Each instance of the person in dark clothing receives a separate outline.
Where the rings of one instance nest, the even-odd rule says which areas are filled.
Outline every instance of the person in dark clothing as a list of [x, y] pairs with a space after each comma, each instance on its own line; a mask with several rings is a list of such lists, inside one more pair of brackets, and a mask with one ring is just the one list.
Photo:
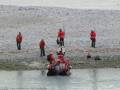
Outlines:
[[22, 37], [21, 32], [19, 32], [19, 33], [16, 37], [17, 49], [20, 50], [21, 50]]
[[41, 54], [40, 52], [40, 54], [41, 58], [43, 56], [45, 56], [45, 41], [42, 39], [39, 44]]
[[66, 32], [62, 31], [62, 29], [59, 29], [57, 41], [59, 37], [59, 42], [60, 46], [64, 46], [64, 41], [65, 33]]
[[90, 34], [90, 38], [92, 42], [91, 43], [91, 47], [95, 48], [96, 40], [96, 32], [92, 30], [91, 30]]

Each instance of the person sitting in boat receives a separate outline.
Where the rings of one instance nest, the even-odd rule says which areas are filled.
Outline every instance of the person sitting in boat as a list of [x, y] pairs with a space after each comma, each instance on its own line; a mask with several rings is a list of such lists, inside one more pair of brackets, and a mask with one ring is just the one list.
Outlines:
[[65, 63], [61, 62], [60, 58], [59, 60], [58, 58], [54, 65], [54, 69], [57, 75], [58, 74], [59, 74], [65, 70]]
[[47, 68], [49, 69], [47, 70], [52, 70], [52, 64], [48, 64]]
[[50, 53], [47, 57], [47, 59], [49, 62], [51, 64], [55, 62], [54, 54], [51, 52]]
[[58, 60], [61, 62], [65, 61], [64, 60], [64, 56], [62, 52], [61, 51], [58, 55]]
[[48, 70], [55, 70], [55, 66], [59, 64], [57, 63], [59, 62], [55, 61], [49, 64], [48, 65]]
[[64, 61], [63, 62], [65, 65], [64, 71], [69, 71], [67, 70], [71, 69], [70, 63], [68, 58], [64, 58]]
[[47, 75], [69, 75], [70, 73], [70, 64], [69, 59], [65, 58], [64, 57], [61, 53], [60, 56], [59, 54], [57, 60], [55, 60], [55, 62], [51, 64], [48, 65], [48, 71]]
[[57, 63], [54, 65], [54, 68], [56, 72], [56, 74], [59, 74], [61, 72], [60, 65], [60, 61], [59, 60], [55, 62]]
[[58, 60], [60, 60], [60, 69], [63, 71], [67, 71], [68, 69], [69, 64], [70, 66], [69, 60], [64, 58], [65, 57], [61, 54], [59, 55], [58, 56]]

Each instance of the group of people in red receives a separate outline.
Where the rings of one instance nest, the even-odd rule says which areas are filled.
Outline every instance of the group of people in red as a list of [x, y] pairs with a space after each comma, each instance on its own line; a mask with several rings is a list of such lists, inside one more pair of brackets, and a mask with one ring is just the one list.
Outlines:
[[[42, 56], [40, 57], [45, 56], [45, 43], [44, 39], [41, 39], [39, 43], [40, 53], [41, 51], [40, 56]], [[19, 32], [16, 37], [17, 49], [20, 50], [21, 50], [21, 45], [23, 37], [21, 33], [22, 32]]]
[[63, 53], [62, 52], [61, 50], [59, 54], [58, 52], [58, 56], [56, 60], [54, 57], [54, 54], [52, 53], [49, 54], [48, 60], [50, 64], [48, 66], [48, 70], [55, 73], [56, 74], [65, 73], [69, 71], [71, 67], [70, 68], [70, 64], [69, 59], [65, 58]]
[[[58, 33], [57, 40], [57, 44], [61, 46], [64, 46], [64, 44], [65, 32], [61, 29], [60, 28]], [[92, 30], [91, 29], [90, 35], [91, 43], [91, 47], [95, 48], [96, 38], [96, 32]], [[45, 44], [46, 46], [44, 39], [41, 39], [39, 43], [40, 51], [40, 53], [41, 51], [40, 56], [45, 56]], [[16, 37], [17, 49], [20, 50], [21, 50], [21, 45], [23, 37], [20, 31]]]
[[65, 33], [62, 29], [59, 29], [57, 40], [57, 44], [59, 45], [60, 49], [61, 50], [57, 52], [57, 59], [55, 59], [54, 54], [51, 52], [48, 56], [47, 58], [50, 64], [48, 65], [48, 69], [50, 72], [48, 73], [52, 74], [50, 73], [59, 74], [67, 74], [65, 73], [69, 72], [70, 68], [70, 64], [69, 59], [68, 59], [64, 57], [65, 53], [66, 52], [63, 52], [64, 41]]
[[[49, 60], [48, 70], [54, 70], [58, 72], [56, 73], [60, 73], [62, 71], [68, 71], [70, 68], [70, 64], [69, 60], [64, 57], [64, 53], [62, 52], [62, 48], [64, 45], [65, 32], [61, 29], [60, 28], [57, 36], [57, 43], [61, 49], [58, 53], [58, 55], [57, 59], [55, 59], [54, 54], [51, 52], [47, 57], [48, 62]], [[41, 58], [43, 56], [45, 56], [45, 47], [46, 43], [45, 43], [44, 39], [41, 39], [39, 43], [40, 53]], [[91, 47], [95, 48], [96, 38], [96, 32], [92, 30], [91, 29], [90, 35], [91, 43]], [[21, 32], [20, 31], [16, 37], [17, 49], [20, 50], [21, 50], [21, 45], [23, 37], [22, 36]]]

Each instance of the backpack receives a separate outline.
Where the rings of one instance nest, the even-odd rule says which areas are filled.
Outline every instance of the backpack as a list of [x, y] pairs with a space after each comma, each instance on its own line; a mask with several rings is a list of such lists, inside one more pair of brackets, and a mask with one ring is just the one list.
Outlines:
[[60, 42], [58, 38], [57, 39], [56, 41], [59, 46]]

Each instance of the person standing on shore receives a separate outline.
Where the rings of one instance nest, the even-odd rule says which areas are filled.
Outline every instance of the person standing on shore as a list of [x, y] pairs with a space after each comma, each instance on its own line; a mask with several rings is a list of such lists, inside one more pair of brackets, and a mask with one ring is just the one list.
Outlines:
[[65, 32], [61, 30], [63, 29], [60, 28], [58, 34], [58, 36], [57, 40], [59, 37], [60, 44], [59, 42], [60, 46], [64, 46], [64, 42]]
[[91, 43], [91, 47], [95, 48], [96, 42], [96, 32], [92, 30], [91, 29], [90, 35]]
[[22, 37], [22, 35], [20, 31], [16, 37], [17, 49], [20, 50], [21, 50]]
[[45, 56], [45, 43], [44, 39], [41, 39], [40, 43], [39, 44], [40, 50], [40, 54], [41, 58], [43, 56]]

